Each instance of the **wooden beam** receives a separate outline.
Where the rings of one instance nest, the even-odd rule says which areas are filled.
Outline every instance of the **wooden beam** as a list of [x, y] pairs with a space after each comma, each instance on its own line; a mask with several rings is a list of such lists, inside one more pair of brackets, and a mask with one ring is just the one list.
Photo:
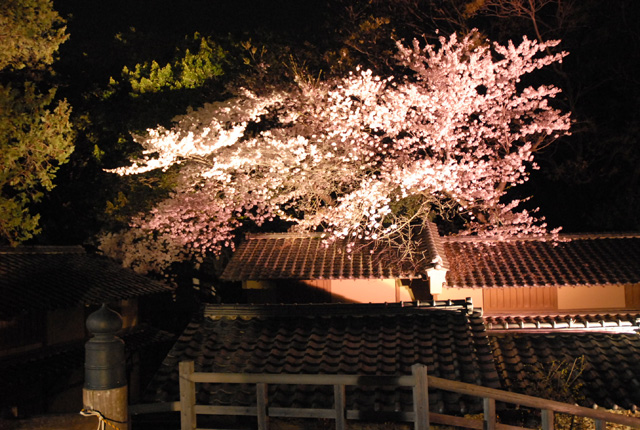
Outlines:
[[554, 430], [554, 414], [553, 410], [543, 409], [542, 408], [541, 415], [541, 425], [543, 430]]
[[412, 375], [393, 376], [371, 375], [340, 375], [318, 374], [253, 374], [231, 373], [213, 373], [195, 372], [191, 379], [197, 383], [233, 383], [254, 384], [259, 383], [276, 384], [309, 385], [337, 385], [335, 384], [362, 386], [413, 386], [414, 380]]
[[127, 402], [128, 387], [126, 386], [116, 388], [96, 390], [83, 388], [83, 409], [101, 414], [101, 422], [104, 420], [111, 425], [116, 426], [120, 430], [129, 430], [128, 409], [128, 400]]
[[603, 420], [603, 421], [624, 424], [635, 428], [639, 427], [640, 419], [623, 415], [611, 413], [603, 410], [584, 407], [530, 396], [461, 382], [430, 376], [428, 376], [428, 383], [431, 388], [441, 389], [456, 392], [462, 394], [484, 398], [490, 397], [498, 401], [540, 409], [542, 410], [547, 409], [557, 412]]
[[345, 410], [346, 402], [346, 393], [344, 385], [334, 385], [334, 396], [335, 418], [335, 426], [336, 430], [346, 430], [346, 414]]
[[415, 364], [411, 367], [414, 380], [413, 394], [414, 414], [415, 412], [414, 425], [414, 430], [426, 430], [430, 429], [429, 416], [428, 387], [427, 366], [420, 364]]
[[297, 408], [269, 407], [267, 409], [269, 417], [306, 418], [335, 419], [335, 409]]
[[257, 408], [250, 406], [228, 406], [206, 405], [195, 405], [195, 410], [196, 414], [218, 415], [239, 416], [257, 416]]
[[163, 402], [155, 403], [141, 404], [129, 405], [129, 413], [132, 415], [153, 413], [166, 412], [180, 411], [180, 401], [174, 402]]
[[194, 430], [196, 427], [196, 415], [194, 406], [196, 401], [195, 388], [195, 383], [190, 379], [194, 372], [194, 361], [184, 361], [179, 363], [179, 379], [180, 399], [181, 421], [181, 430]]
[[483, 398], [484, 420], [484, 430], [496, 430], [496, 407], [495, 400], [491, 398]]
[[268, 430], [269, 425], [267, 408], [268, 406], [268, 399], [267, 384], [263, 383], [257, 383], [256, 386], [257, 410], [258, 426], [258, 430]]
[[[413, 421], [415, 430], [425, 430], [429, 428], [430, 421], [445, 424], [461, 421], [466, 419], [437, 414], [430, 415], [428, 407], [428, 388], [445, 390], [485, 399], [485, 425], [480, 421], [467, 420], [472, 422], [470, 428], [476, 428], [479, 423], [481, 428], [510, 429], [519, 428], [497, 423], [495, 417], [495, 402], [498, 401], [535, 408], [542, 410], [548, 428], [553, 428], [553, 412], [558, 412], [595, 419], [598, 427], [603, 429], [606, 422], [623, 424], [640, 429], [640, 420], [636, 418], [578, 406], [436, 377], [427, 375], [427, 367], [418, 363], [412, 367], [412, 375], [396, 376], [386, 376], [283, 374], [219, 374], [194, 373], [193, 362], [180, 363], [180, 405], [182, 430], [195, 430], [197, 413], [252, 415], [254, 410], [250, 407], [231, 407], [195, 405], [195, 382], [226, 383], [241, 383], [256, 384], [257, 404], [256, 413], [260, 430], [268, 430], [268, 416], [313, 417], [335, 419], [338, 426], [340, 421], [352, 419], [366, 420], [375, 417], [393, 415], [393, 420]], [[367, 386], [413, 386], [414, 412], [368, 411], [345, 411], [344, 385]], [[334, 409], [273, 408], [268, 407], [267, 386], [271, 384], [318, 385], [333, 385], [335, 398]], [[336, 384], [342, 388], [335, 388]]]

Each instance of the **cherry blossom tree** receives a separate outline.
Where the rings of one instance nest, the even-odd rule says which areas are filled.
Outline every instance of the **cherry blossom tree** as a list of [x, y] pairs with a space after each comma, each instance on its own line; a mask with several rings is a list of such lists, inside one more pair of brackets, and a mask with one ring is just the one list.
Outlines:
[[126, 176], [159, 169], [180, 171], [172, 196], [132, 220], [130, 230], [102, 237], [102, 249], [141, 271], [162, 270], [175, 261], [219, 253], [226, 247], [232, 247], [239, 227], [250, 222], [259, 226], [272, 219], [287, 221], [292, 229], [325, 231], [327, 239], [354, 238], [407, 243], [407, 226], [419, 225], [436, 216], [465, 218], [467, 231], [508, 235], [547, 232], [545, 223], [519, 207], [520, 200], [507, 200], [508, 188], [526, 182], [529, 169], [536, 168], [533, 155], [537, 149], [570, 130], [570, 118], [549, 103], [560, 91], [551, 85], [525, 86], [522, 79], [536, 70], [563, 59], [565, 52], [549, 53], [559, 42], [542, 43], [524, 38], [520, 44], [499, 45], [482, 40], [476, 30], [465, 37], [440, 37], [438, 46], [398, 43], [397, 63], [404, 72], [400, 78], [375, 76], [371, 71], [357, 69], [344, 78], [321, 81], [300, 80], [294, 87], [261, 96], [241, 90], [235, 98], [210, 104], [177, 118], [172, 129], [157, 128], [135, 138], [143, 146], [145, 157], [113, 172]]

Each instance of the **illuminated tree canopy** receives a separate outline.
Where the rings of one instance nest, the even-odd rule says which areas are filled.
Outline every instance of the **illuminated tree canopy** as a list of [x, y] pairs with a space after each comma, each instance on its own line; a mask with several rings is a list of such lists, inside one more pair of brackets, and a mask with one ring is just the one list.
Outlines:
[[0, 4], [0, 40], [2, 44], [2, 50], [0, 50], [0, 70], [9, 67], [14, 69], [33, 68], [40, 68], [52, 63], [58, 48], [68, 37], [65, 31], [64, 22], [54, 9], [51, 0], [4, 0]]
[[39, 232], [39, 214], [33, 212], [32, 205], [42, 199], [44, 192], [49, 191], [54, 187], [54, 179], [60, 165], [67, 162], [73, 150], [73, 135], [70, 120], [71, 107], [66, 100], [55, 100], [56, 88], [42, 92], [44, 78], [58, 48], [68, 37], [63, 26], [64, 22], [54, 9], [51, 0], [28, 0], [22, 1], [8, 0], [0, 3], [0, 39], [2, 46], [0, 53], [0, 241], [16, 245], [31, 238]]
[[382, 77], [358, 68], [346, 77], [320, 81], [300, 81], [290, 88], [259, 97], [248, 91], [238, 91], [237, 97], [210, 104], [179, 117], [171, 129], [159, 127], [136, 139], [145, 150], [145, 157], [114, 171], [121, 175], [138, 174], [159, 169], [176, 173], [176, 186], [171, 196], [132, 220], [130, 230], [102, 237], [102, 249], [142, 271], [162, 270], [174, 261], [223, 252], [224, 247], [232, 247], [238, 229], [248, 223], [260, 226], [274, 218], [288, 222], [292, 229], [325, 231], [328, 238], [360, 238], [405, 243], [406, 226], [417, 225], [435, 217], [464, 219], [467, 231], [508, 235], [545, 232], [544, 222], [518, 206], [522, 201], [506, 199], [508, 188], [526, 182], [529, 169], [536, 168], [533, 152], [569, 130], [570, 117], [549, 104], [560, 90], [550, 85], [534, 87], [522, 83], [535, 70], [562, 60], [566, 53], [548, 54], [559, 42], [541, 43], [524, 38], [520, 44], [499, 45], [481, 40], [478, 32], [471, 32], [467, 37], [440, 37], [439, 45], [397, 44], [397, 63], [404, 72], [401, 77]]

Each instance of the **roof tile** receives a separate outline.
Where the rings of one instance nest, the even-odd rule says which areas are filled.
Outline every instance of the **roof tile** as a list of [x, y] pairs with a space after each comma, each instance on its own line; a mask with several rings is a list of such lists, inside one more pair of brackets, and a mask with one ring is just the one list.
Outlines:
[[[177, 362], [194, 359], [197, 371], [256, 373], [329, 373], [384, 375], [402, 375], [411, 373], [410, 366], [418, 362], [427, 364], [432, 375], [498, 388], [497, 377], [486, 334], [481, 326], [475, 331], [470, 329], [482, 321], [475, 316], [472, 321], [464, 310], [445, 310], [423, 306], [301, 305], [275, 305], [259, 307], [247, 307], [247, 319], [231, 316], [243, 313], [244, 306], [208, 306], [203, 317], [191, 323], [165, 360], [151, 387], [151, 399], [156, 400], [176, 400], [178, 395], [177, 380]], [[350, 387], [347, 391], [348, 408], [388, 409], [411, 408], [411, 393], [403, 389], [375, 389], [364, 387]], [[305, 408], [315, 404], [331, 407], [332, 387], [313, 390], [310, 398], [305, 391], [291, 386], [271, 387], [270, 401], [285, 408], [294, 405]], [[456, 395], [445, 398], [441, 392], [429, 397], [436, 409], [460, 412], [461, 407], [478, 410], [480, 403]], [[229, 401], [212, 387], [202, 387], [211, 403], [222, 404]], [[250, 398], [238, 391], [242, 404], [249, 404]], [[199, 357], [215, 355], [215, 360], [202, 361]], [[224, 342], [225, 354], [219, 354], [220, 342]], [[414, 336], [407, 335], [414, 330]]]
[[548, 374], [551, 365], [561, 363], [570, 364], [580, 357], [584, 357], [585, 363], [584, 369], [577, 380], [578, 397], [576, 401], [585, 406], [611, 408], [617, 406], [627, 409], [636, 409], [640, 407], [640, 384], [638, 380], [640, 373], [640, 365], [637, 359], [640, 355], [640, 338], [637, 334], [621, 333], [584, 332], [580, 333], [522, 333], [511, 333], [490, 334], [498, 372], [505, 387], [511, 390], [531, 395], [539, 394], [537, 388], [541, 374], [535, 372], [535, 366], [542, 365]]
[[109, 302], [173, 290], [169, 285], [151, 279], [124, 268], [113, 261], [103, 257], [86, 253], [82, 247], [77, 246], [61, 247], [34, 246], [30, 247], [0, 247], [0, 290], [2, 297], [0, 304], [0, 318], [9, 318], [21, 312], [42, 309], [61, 309], [81, 305]]
[[603, 235], [596, 234], [584, 235], [561, 235], [557, 238], [537, 238], [533, 239], [519, 238], [504, 240], [473, 237], [443, 237], [443, 246], [449, 262], [449, 270], [447, 274], [448, 286], [477, 288], [484, 287], [588, 286], [617, 285], [632, 283], [640, 283], [640, 233]]
[[416, 237], [417, 252], [420, 256], [418, 263], [412, 263], [406, 259], [402, 259], [395, 249], [382, 245], [376, 245], [372, 242], [358, 241], [353, 242], [345, 240], [326, 241], [322, 234], [306, 233], [280, 233], [247, 235], [245, 241], [241, 243], [220, 278], [231, 281], [275, 279], [376, 279], [399, 278], [419, 278], [425, 275], [427, 269], [432, 267], [437, 263], [446, 265], [447, 261], [441, 239], [434, 224], [428, 223]]

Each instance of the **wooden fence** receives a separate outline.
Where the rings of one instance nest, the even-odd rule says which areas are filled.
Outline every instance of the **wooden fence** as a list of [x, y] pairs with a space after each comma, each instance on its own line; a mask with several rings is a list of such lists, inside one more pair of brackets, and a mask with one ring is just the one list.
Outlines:
[[[195, 372], [192, 360], [179, 363], [180, 402], [132, 407], [132, 413], [144, 413], [173, 410], [181, 410], [181, 430], [196, 430], [196, 415], [257, 416], [258, 430], [268, 430], [269, 417], [314, 418], [334, 419], [336, 430], [345, 430], [347, 420], [361, 420], [372, 416], [369, 411], [346, 410], [345, 386], [398, 386], [413, 387], [413, 411], [394, 414], [397, 420], [413, 422], [415, 430], [428, 430], [433, 423], [473, 429], [494, 430], [514, 430], [523, 428], [497, 423], [496, 402], [502, 402], [541, 410], [542, 430], [554, 430], [554, 413], [561, 413], [594, 419], [597, 430], [605, 430], [607, 422], [620, 424], [640, 429], [640, 419], [612, 413], [602, 410], [588, 408], [436, 377], [427, 375], [427, 366], [419, 364], [412, 366], [412, 374], [400, 376], [380, 376], [309, 374], [251, 374]], [[334, 407], [329, 409], [280, 408], [268, 406], [268, 384], [295, 385], [334, 385]], [[253, 406], [220, 406], [196, 404], [196, 383], [255, 384], [257, 404]], [[482, 398], [484, 409], [483, 420], [478, 420], [429, 412], [428, 388], [439, 389]]]

